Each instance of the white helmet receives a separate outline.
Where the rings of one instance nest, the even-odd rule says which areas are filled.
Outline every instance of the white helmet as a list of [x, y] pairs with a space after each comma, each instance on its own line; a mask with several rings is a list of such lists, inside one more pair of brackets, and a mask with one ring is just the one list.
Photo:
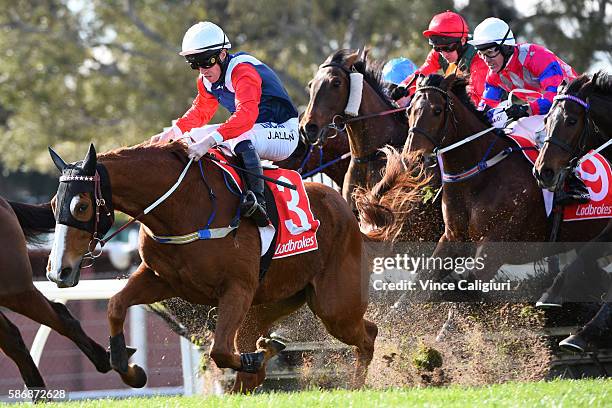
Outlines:
[[474, 30], [473, 39], [468, 42], [478, 48], [485, 45], [491, 44], [508, 45], [512, 46], [516, 45], [515, 38], [508, 24], [502, 20], [494, 17], [489, 17], [480, 23]]
[[231, 44], [228, 38], [220, 27], [213, 23], [209, 22], [199, 22], [188, 29], [183, 38], [182, 45], [182, 50], [179, 54], [183, 56], [200, 53], [208, 50], [225, 49], [231, 48]]

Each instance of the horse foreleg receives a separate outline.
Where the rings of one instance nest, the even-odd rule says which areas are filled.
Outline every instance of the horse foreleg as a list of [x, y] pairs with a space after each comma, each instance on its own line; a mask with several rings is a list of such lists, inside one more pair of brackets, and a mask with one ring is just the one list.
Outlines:
[[73, 317], [65, 305], [48, 300], [40, 291], [33, 287], [30, 290], [9, 296], [3, 297], [2, 304], [15, 312], [25, 316], [41, 324], [49, 327], [60, 334], [72, 340], [94, 365], [99, 372], [105, 373], [111, 370], [108, 355], [105, 348], [89, 337], [83, 330], [78, 320]]
[[107, 312], [110, 329], [110, 364], [121, 376], [124, 382], [132, 387], [137, 388], [143, 387], [146, 383], [146, 375], [140, 367], [134, 364], [128, 365], [129, 353], [125, 343], [123, 328], [128, 308], [133, 305], [154, 303], [174, 296], [174, 293], [168, 284], [142, 263], [130, 277], [125, 287], [110, 299]]
[[266, 362], [284, 348], [283, 344], [275, 340], [260, 338], [257, 343], [257, 351], [249, 353], [236, 353], [234, 346], [234, 342], [238, 330], [243, 322], [252, 302], [254, 291], [237, 286], [229, 287], [219, 300], [217, 325], [212, 346], [210, 352], [210, 356], [219, 368], [231, 368], [237, 371], [255, 374], [263, 367]]
[[[273, 323], [281, 318], [290, 314], [296, 310], [305, 303], [305, 292], [301, 291], [289, 298], [277, 303], [273, 304], [260, 305], [251, 307], [243, 323], [240, 327], [237, 333], [235, 344], [237, 348], [240, 352], [252, 352], [256, 351], [258, 339], [267, 335]], [[263, 364], [257, 373], [238, 372], [231, 392], [249, 393], [264, 382], [266, 374], [266, 368]]]
[[10, 358], [15, 362], [20, 372], [26, 386], [30, 389], [44, 389], [45, 385], [44, 381], [29, 352], [25, 344], [18, 328], [8, 320], [4, 314], [0, 313], [0, 349]]

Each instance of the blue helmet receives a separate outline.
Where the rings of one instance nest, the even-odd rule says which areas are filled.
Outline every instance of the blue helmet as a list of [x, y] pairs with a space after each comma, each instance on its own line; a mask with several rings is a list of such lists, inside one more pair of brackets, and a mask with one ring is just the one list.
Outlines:
[[384, 66], [382, 72], [384, 81], [398, 85], [406, 78], [417, 70], [417, 66], [410, 60], [403, 57], [390, 59]]

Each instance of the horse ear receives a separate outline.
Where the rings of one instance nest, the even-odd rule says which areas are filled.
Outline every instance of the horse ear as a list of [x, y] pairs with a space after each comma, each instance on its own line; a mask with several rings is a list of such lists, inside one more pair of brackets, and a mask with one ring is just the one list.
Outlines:
[[360, 50], [358, 51], [359, 53], [358, 61], [366, 61], [368, 54], [370, 50], [369, 49], [365, 44], [364, 47]]
[[93, 143], [91, 143], [89, 148], [87, 154], [84, 159], [82, 167], [85, 173], [93, 175], [95, 173], [97, 158], [95, 147], [94, 147]]
[[59, 169], [61, 173], [67, 165], [65, 161], [49, 146], [48, 149], [53, 162], [58, 169]]
[[359, 62], [360, 55], [360, 51], [358, 50], [352, 54], [347, 56], [345, 60], [345, 67], [350, 69], [358, 60]]

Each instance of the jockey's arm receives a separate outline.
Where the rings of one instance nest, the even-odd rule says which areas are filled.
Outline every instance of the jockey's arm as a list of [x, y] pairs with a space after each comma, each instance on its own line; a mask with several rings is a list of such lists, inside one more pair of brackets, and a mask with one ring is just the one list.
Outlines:
[[533, 101], [529, 102], [530, 111], [535, 115], [545, 115], [549, 110], [557, 93], [558, 87], [564, 79], [563, 71], [559, 63], [552, 52], [543, 52], [538, 55], [538, 58], [532, 58], [530, 64], [525, 67], [538, 77], [541, 87], [540, 91], [543, 95], [542, 97]]
[[490, 108], [494, 108], [498, 106], [502, 99], [504, 94], [504, 89], [496, 85], [491, 83], [490, 80], [485, 81], [484, 90], [482, 97], [478, 105], [478, 110], [486, 110]]
[[215, 97], [206, 90], [199, 77], [197, 81], [198, 89], [198, 93], [190, 109], [180, 118], [176, 122], [176, 126], [184, 133], [194, 128], [201, 127], [208, 123], [215, 113], [219, 104]]
[[488, 71], [488, 67], [484, 61], [476, 54], [473, 58], [471, 64], [469, 68], [470, 73], [469, 78], [469, 84], [468, 93], [473, 102], [477, 105], [482, 98], [484, 91], [486, 79]]
[[233, 69], [231, 81], [235, 91], [235, 102], [236, 110], [232, 116], [222, 125], [217, 129], [225, 141], [231, 139], [245, 133], [253, 127], [259, 115], [259, 105], [262, 93], [262, 79], [256, 70], [251, 64], [245, 63], [240, 63]]
[[[412, 74], [402, 81], [400, 85], [406, 86], [411, 83], [414, 77], [418, 75], [424, 75], [426, 76], [438, 72], [441, 68], [439, 64], [439, 54], [432, 49], [429, 53], [423, 65]], [[416, 89], [412, 88], [409, 94], [412, 95]], [[412, 86], [416, 84], [413, 83]]]

